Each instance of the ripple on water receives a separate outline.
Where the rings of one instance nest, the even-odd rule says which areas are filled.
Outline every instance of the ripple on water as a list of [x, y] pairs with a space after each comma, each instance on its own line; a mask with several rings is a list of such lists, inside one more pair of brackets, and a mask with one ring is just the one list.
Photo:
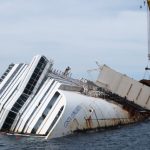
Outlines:
[[150, 126], [150, 121], [146, 121], [146, 122], [135, 124], [120, 127], [113, 129], [105, 130], [96, 132], [84, 133], [78, 133], [66, 137], [49, 140], [45, 140], [38, 138], [24, 137], [12, 136], [0, 135], [0, 150], [52, 150], [101, 150], [131, 150], [149, 150], [150, 148]]

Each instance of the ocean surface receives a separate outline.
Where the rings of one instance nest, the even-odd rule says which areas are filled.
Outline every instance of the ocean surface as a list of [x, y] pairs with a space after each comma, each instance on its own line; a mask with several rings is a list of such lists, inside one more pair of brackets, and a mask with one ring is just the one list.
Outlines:
[[76, 133], [73, 135], [65, 137], [49, 140], [45, 140], [38, 138], [24, 137], [20, 137], [12, 135], [10, 136], [0, 134], [0, 150], [150, 150], [150, 121], [144, 121], [146, 122], [142, 122], [134, 124], [118, 127], [111, 129], [107, 129], [99, 131], [95, 131], [86, 133]]

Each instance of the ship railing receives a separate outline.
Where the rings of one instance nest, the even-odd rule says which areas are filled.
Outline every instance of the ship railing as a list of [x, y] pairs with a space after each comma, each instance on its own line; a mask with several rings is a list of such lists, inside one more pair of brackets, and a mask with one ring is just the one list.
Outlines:
[[82, 86], [82, 82], [80, 80], [72, 78], [72, 73], [70, 73], [66, 74], [68, 75], [64, 74], [65, 73], [59, 70], [55, 69], [52, 68], [49, 72], [48, 76], [54, 78], [59, 81], [68, 83], [69, 84], [74, 84], [78, 86]]

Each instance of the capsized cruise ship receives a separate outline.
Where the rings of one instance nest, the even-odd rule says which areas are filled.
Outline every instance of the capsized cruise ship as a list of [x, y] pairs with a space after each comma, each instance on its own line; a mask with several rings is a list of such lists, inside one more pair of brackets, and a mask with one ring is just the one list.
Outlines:
[[[134, 85], [132, 82], [132, 88], [130, 85], [126, 91], [126, 95], [122, 95], [113, 92], [108, 88], [104, 86], [107, 81], [102, 77], [106, 76], [110, 79], [104, 71], [101, 76], [98, 77], [97, 82], [93, 82], [85, 79], [80, 80], [71, 78], [69, 72], [71, 68], [67, 67], [64, 73], [53, 68], [53, 62], [44, 56], [36, 55], [29, 64], [22, 63], [18, 64], [10, 64], [8, 68], [2, 76], [0, 80], [0, 131], [5, 133], [26, 136], [38, 136], [47, 139], [59, 137], [71, 134], [78, 131], [84, 131], [103, 128], [132, 123], [145, 119], [149, 116], [149, 109], [133, 102], [128, 95]], [[119, 85], [114, 84], [119, 88]], [[138, 97], [141, 94], [137, 93]], [[148, 101], [150, 98], [148, 94]], [[142, 92], [143, 89], [139, 91]]]

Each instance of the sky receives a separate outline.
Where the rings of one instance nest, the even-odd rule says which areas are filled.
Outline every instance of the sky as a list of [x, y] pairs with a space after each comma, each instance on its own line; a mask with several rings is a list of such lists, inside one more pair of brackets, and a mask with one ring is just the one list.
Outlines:
[[44, 55], [48, 58], [54, 60], [54, 68], [64, 71], [67, 66], [71, 67], [73, 76], [76, 78], [82, 78], [82, 77], [94, 80], [98, 72], [91, 71], [90, 74], [87, 70], [96, 68], [98, 67], [95, 62], [98, 61], [100, 65], [105, 64], [120, 72], [138, 80], [144, 77], [144, 69], [147, 64], [147, 16], [146, 7], [143, 6], [140, 10], [140, 5], [143, 5], [143, 0], [0, 0], [0, 64], [1, 68], [0, 73], [2, 74], [10, 63], [21, 63], [19, 62], [29, 63], [34, 55], [41, 54], [39, 55]]

